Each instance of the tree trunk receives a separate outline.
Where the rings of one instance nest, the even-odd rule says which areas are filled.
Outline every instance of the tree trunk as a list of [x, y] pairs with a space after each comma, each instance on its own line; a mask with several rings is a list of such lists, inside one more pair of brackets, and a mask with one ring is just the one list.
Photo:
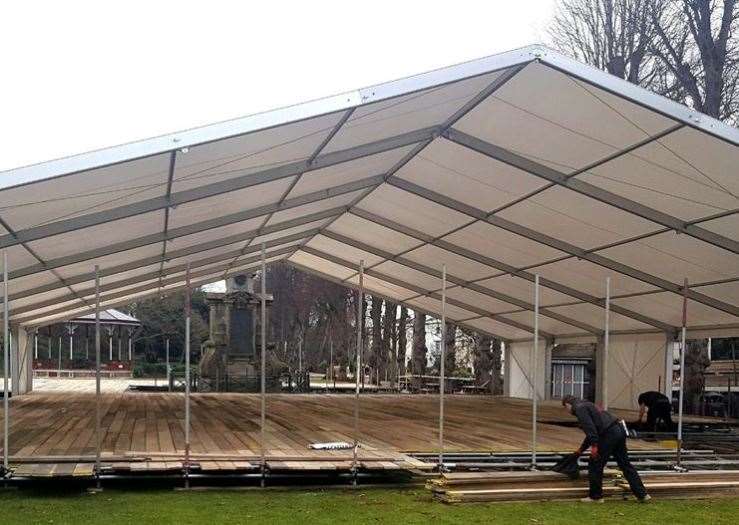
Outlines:
[[492, 349], [491, 351], [492, 338], [485, 334], [474, 333], [473, 337], [475, 345], [473, 352], [473, 363], [476, 386], [492, 389], [493, 362]]
[[456, 371], [456, 324], [447, 321], [446, 326], [445, 355], [445, 376], [450, 377], [454, 376]]
[[396, 328], [397, 304], [390, 301], [385, 301], [383, 324], [383, 352], [385, 372], [382, 377], [387, 377], [391, 384], [395, 384], [397, 375], [396, 359], [395, 355], [396, 347], [396, 340], [395, 336]]
[[494, 338], [492, 342], [492, 347], [491, 351], [492, 357], [492, 380], [490, 386], [490, 392], [494, 395], [499, 395], [503, 394], [502, 358], [502, 343], [500, 339]]
[[408, 311], [405, 306], [401, 306], [400, 312], [400, 316], [397, 329], [397, 350], [396, 357], [398, 365], [398, 374], [401, 376], [406, 374], [406, 358], [407, 336], [406, 330], [408, 317]]
[[[411, 367], [411, 373], [415, 376], [425, 375], [426, 371], [427, 354], [426, 341], [426, 315], [416, 311], [415, 310], [413, 322], [413, 337]], [[413, 377], [413, 386], [415, 390], [421, 389], [422, 382], [420, 377]]]
[[375, 378], [382, 367], [382, 356], [384, 348], [384, 344], [382, 338], [382, 326], [381, 322], [382, 308], [383, 301], [373, 296], [371, 302], [370, 316], [372, 324], [372, 333], [371, 350], [367, 364], [372, 368], [373, 375]]

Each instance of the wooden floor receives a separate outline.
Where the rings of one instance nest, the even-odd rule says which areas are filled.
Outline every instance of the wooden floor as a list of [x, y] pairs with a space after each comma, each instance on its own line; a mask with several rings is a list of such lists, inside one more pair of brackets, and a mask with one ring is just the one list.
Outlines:
[[[11, 400], [10, 454], [18, 471], [31, 476], [40, 463], [57, 466], [39, 469], [47, 474], [66, 475], [86, 475], [95, 452], [95, 396], [87, 393], [32, 393]], [[113, 469], [174, 470], [181, 468], [185, 447], [183, 394], [122, 392], [102, 394], [102, 450], [105, 463]], [[272, 469], [339, 469], [351, 467], [351, 451], [315, 451], [308, 448], [309, 443], [343, 441], [352, 442], [354, 396], [337, 394], [269, 394], [267, 398], [266, 453]], [[360, 459], [367, 468], [416, 468], [422, 466], [403, 452], [433, 452], [438, 450], [438, 395], [386, 395], [372, 394], [360, 399]], [[252, 394], [192, 394], [191, 454], [203, 469], [257, 469], [260, 450], [260, 398]], [[500, 452], [530, 450], [531, 411], [530, 401], [498, 397], [459, 395], [446, 397], [445, 422], [445, 450]], [[542, 451], [569, 451], [577, 448], [583, 436], [581, 430], [542, 422], [538, 430], [538, 449]], [[539, 420], [547, 422], [573, 420], [557, 403], [547, 402], [540, 407]], [[631, 448], [656, 448], [648, 443], [630, 441]], [[78, 460], [63, 462], [61, 456]]]

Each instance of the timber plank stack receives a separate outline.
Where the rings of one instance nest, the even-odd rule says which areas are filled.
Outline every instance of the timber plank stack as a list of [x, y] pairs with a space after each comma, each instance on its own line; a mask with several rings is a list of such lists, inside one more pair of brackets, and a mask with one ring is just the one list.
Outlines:
[[[588, 496], [588, 486], [587, 475], [574, 481], [559, 473], [546, 471], [524, 471], [512, 472], [447, 473], [427, 482], [427, 487], [437, 500], [447, 503], [542, 500], [562, 500], [582, 498]], [[647, 490], [653, 498], [702, 498], [739, 495], [739, 471], [718, 471], [662, 472], [641, 472], [643, 481]], [[630, 490], [625, 480], [617, 472], [611, 471], [604, 476], [604, 498], [623, 498], [630, 497]]]

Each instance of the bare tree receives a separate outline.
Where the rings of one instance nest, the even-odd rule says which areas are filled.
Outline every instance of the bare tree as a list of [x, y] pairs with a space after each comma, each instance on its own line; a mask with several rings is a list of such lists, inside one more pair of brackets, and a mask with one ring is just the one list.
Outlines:
[[406, 374], [406, 358], [407, 336], [407, 332], [408, 310], [405, 306], [401, 306], [400, 311], [400, 316], [398, 321], [397, 332], [396, 359], [397, 361], [398, 375], [402, 376]]
[[[415, 310], [413, 322], [413, 332], [412, 355], [411, 361], [412, 373], [416, 376], [425, 374], [426, 370], [427, 357], [426, 336], [426, 315]], [[420, 378], [416, 377], [412, 380], [414, 389], [420, 389], [422, 383]]]
[[456, 334], [457, 326], [452, 322], [446, 322], [446, 328], [444, 346], [445, 344], [445, 374], [448, 378], [455, 374], [457, 367], [456, 342]]
[[649, 51], [654, 32], [652, 18], [650, 14], [652, 0], [561, 0], [549, 31], [553, 43], [557, 48], [579, 60], [588, 63], [635, 84], [644, 85], [650, 84], [654, 74], [650, 60]]
[[372, 324], [371, 331], [371, 349], [366, 364], [373, 368], [373, 372], [377, 373], [382, 368], [383, 362], [382, 356], [384, 349], [384, 344], [382, 336], [382, 327], [381, 322], [383, 303], [382, 299], [373, 296], [371, 300], [370, 315], [370, 319]]
[[663, 82], [670, 97], [688, 104], [703, 113], [724, 120], [736, 121], [739, 102], [737, 87], [739, 76], [739, 40], [735, 34], [739, 24], [739, 7], [736, 0], [655, 0], [651, 14], [656, 33], [652, 49], [662, 66]]

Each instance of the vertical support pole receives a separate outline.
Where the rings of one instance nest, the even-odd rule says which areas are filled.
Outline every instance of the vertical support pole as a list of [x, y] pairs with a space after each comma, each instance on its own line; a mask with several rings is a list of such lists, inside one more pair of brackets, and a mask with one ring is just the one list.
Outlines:
[[58, 377], [61, 377], [62, 361], [62, 350], [63, 352], [62, 343], [62, 336], [60, 335], [58, 339], [59, 346], [58, 347]]
[[100, 488], [101, 454], [101, 416], [100, 412], [101, 398], [101, 337], [100, 314], [100, 283], [99, 266], [95, 265], [95, 358], [96, 362], [95, 377], [96, 392], [95, 413], [96, 458], [95, 467], [98, 488]]
[[112, 331], [109, 330], [109, 361], [112, 362], [113, 360], [113, 335]]
[[168, 389], [171, 393], [171, 380], [170, 357], [170, 340], [168, 337], [165, 342], [165, 354], [166, 370], [166, 374]]
[[603, 410], [608, 410], [608, 375], [607, 373], [609, 357], [610, 316], [610, 277], [606, 277], [605, 313], [604, 340], [603, 362], [601, 368], [603, 376], [602, 379], [602, 387], [603, 397], [602, 404]]
[[132, 362], [133, 353], [132, 344], [132, 337], [130, 333], [129, 332], [128, 345], [128, 361], [131, 362]]
[[536, 451], [537, 447], [537, 430], [538, 394], [537, 390], [538, 370], [539, 327], [539, 275], [536, 273], [534, 287], [534, 332], [533, 353], [532, 360], [533, 364], [532, 377], [532, 439], [531, 462], [531, 468], [535, 470], [537, 463]]
[[265, 424], [266, 418], [266, 348], [267, 340], [266, 336], [267, 332], [266, 299], [266, 246], [264, 241], [261, 246], [261, 269], [262, 273], [261, 278], [261, 328], [260, 332], [261, 338], [261, 407], [260, 430], [261, 468], [261, 486], [265, 487], [266, 463]]
[[191, 318], [191, 301], [190, 278], [190, 263], [188, 263], [186, 269], [186, 279], [185, 310], [185, 463], [184, 461], [185, 488], [189, 488], [190, 454], [190, 340]]
[[36, 329], [34, 333], [34, 359], [38, 360], [38, 329]]
[[361, 363], [362, 343], [364, 318], [363, 314], [364, 288], [364, 260], [360, 260], [359, 271], [359, 286], [357, 306], [357, 329], [356, 352], [355, 385], [354, 424], [354, 434], [352, 467], [353, 485], [357, 486], [357, 476], [358, 472], [357, 461], [359, 442], [359, 418], [360, 386]]
[[3, 476], [7, 475], [9, 464], [9, 422], [10, 418], [9, 409], [9, 380], [8, 375], [9, 365], [10, 335], [9, 331], [8, 276], [8, 262], [7, 251], [3, 250], [3, 291], [4, 295], [3, 310], [3, 360], [4, 364], [3, 375], [3, 391], [4, 395], [3, 400], [4, 417], [3, 446]]
[[441, 310], [441, 339], [440, 366], [439, 389], [439, 448], [438, 469], [440, 473], [444, 471], [444, 463], [443, 459], [444, 453], [444, 439], [443, 435], [444, 427], [444, 405], [445, 383], [446, 335], [446, 283], [447, 279], [446, 272], [446, 265], [442, 264]]
[[69, 361], [73, 361], [74, 357], [73, 356], [73, 344], [74, 330], [72, 325], [70, 322], [69, 329]]
[[51, 327], [49, 327], [48, 346], [48, 358], [50, 362], [52, 358], [52, 342], [51, 331]]
[[335, 383], [333, 367], [333, 337], [330, 341], [330, 345], [329, 348], [330, 352], [329, 369], [329, 377], [326, 378], [326, 388], [328, 391], [328, 388], [329, 378], [334, 380]]
[[679, 403], [678, 412], [677, 454], [677, 466], [681, 467], [681, 455], [683, 439], [683, 405], [684, 389], [685, 367], [685, 361], [687, 321], [687, 303], [688, 279], [684, 278], [683, 295], [682, 330], [681, 340], [680, 359]]

